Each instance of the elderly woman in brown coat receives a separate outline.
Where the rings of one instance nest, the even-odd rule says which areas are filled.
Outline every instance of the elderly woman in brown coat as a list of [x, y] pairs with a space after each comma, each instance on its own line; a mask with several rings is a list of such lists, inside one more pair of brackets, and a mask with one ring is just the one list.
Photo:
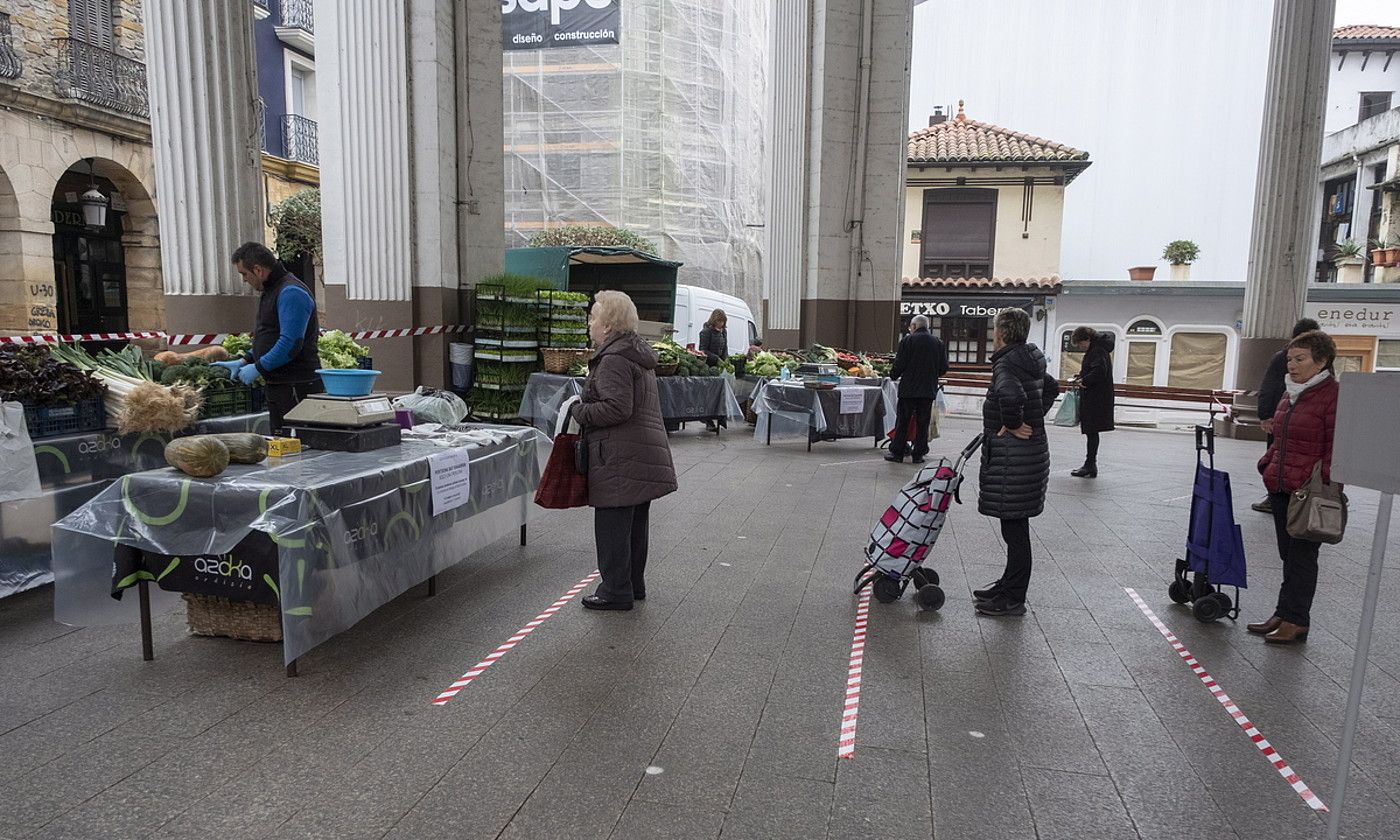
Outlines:
[[584, 607], [597, 610], [631, 610], [634, 601], [644, 600], [650, 502], [677, 490], [677, 482], [661, 412], [656, 377], [657, 357], [648, 343], [637, 335], [638, 315], [633, 300], [619, 291], [599, 291], [589, 317], [589, 331], [595, 347], [581, 401], [574, 410], [574, 417], [581, 424], [588, 454], [589, 504], [595, 508], [595, 537], [601, 581], [595, 593], [582, 599]]

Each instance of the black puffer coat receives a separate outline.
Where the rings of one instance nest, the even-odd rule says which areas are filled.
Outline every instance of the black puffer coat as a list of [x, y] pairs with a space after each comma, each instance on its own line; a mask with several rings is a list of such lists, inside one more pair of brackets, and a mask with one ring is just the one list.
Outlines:
[[728, 358], [729, 354], [727, 340], [727, 329], [715, 329], [707, 325], [702, 327], [696, 349], [700, 352], [705, 353], [709, 364], [716, 365]]
[[[1045, 412], [1058, 395], [1059, 389], [1055, 379], [1046, 374], [1047, 362], [1041, 350], [1031, 343], [1006, 346], [992, 355], [993, 378], [983, 405], [984, 435], [979, 483], [979, 512], [1000, 519], [1017, 519], [1035, 517], [1043, 511], [1050, 470], [1050, 457], [1045, 428]], [[1021, 440], [1008, 432], [998, 437], [999, 430], [1017, 428], [1025, 422], [1034, 432], [1029, 439]]]
[[1114, 412], [1115, 404], [1112, 354], [1116, 341], [1115, 334], [1100, 332], [1092, 339], [1084, 357], [1080, 375], [1082, 386], [1080, 391], [1079, 414], [1081, 431], [1086, 434], [1093, 432], [1105, 432], [1114, 430]]

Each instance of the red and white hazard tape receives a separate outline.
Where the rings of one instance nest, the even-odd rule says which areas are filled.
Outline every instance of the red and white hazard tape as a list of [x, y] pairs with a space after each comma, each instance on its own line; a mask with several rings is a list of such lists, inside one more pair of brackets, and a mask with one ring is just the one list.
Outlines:
[[1328, 808], [1307, 786], [1249, 719], [1230, 698], [1180, 641], [1155, 614], [1134, 589], [1125, 587], [1126, 592], [1187, 665], [1231, 716], [1264, 756], [1311, 809], [1327, 813]]
[[[230, 334], [168, 334], [162, 331], [144, 332], [104, 333], [93, 334], [0, 336], [0, 344], [38, 344], [145, 339], [164, 339], [172, 346], [197, 346], [221, 344]], [[348, 332], [349, 337], [354, 340], [373, 340], [377, 339], [460, 333], [467, 331], [467, 325], [439, 325], [426, 327]]]
[[838, 758], [852, 758], [854, 754], [863, 666], [871, 591], [871, 587], [866, 587], [860, 594], [857, 607], [855, 625], [848, 670], [838, 749]]
[[443, 706], [486, 670], [567, 604], [584, 589], [600, 577], [600, 573], [596, 570], [578, 583], [540, 614], [522, 627], [519, 631], [480, 662], [475, 665], [433, 700], [432, 705]]

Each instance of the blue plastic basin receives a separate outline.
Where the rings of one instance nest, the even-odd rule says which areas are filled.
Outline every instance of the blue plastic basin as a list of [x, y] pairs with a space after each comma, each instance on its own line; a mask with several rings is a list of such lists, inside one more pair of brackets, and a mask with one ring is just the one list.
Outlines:
[[329, 395], [353, 397], [365, 396], [371, 393], [380, 371], [376, 370], [346, 369], [320, 369], [316, 371], [321, 377], [326, 391]]

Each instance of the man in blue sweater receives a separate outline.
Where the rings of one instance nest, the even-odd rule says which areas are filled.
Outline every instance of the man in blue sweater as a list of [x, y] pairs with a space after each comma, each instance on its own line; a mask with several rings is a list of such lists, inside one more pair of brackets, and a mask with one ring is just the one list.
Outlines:
[[267, 247], [259, 243], [249, 242], [239, 247], [232, 256], [233, 264], [245, 282], [260, 293], [257, 317], [250, 351], [240, 360], [217, 363], [228, 368], [235, 379], [249, 385], [261, 376], [266, 384], [267, 403], [273, 431], [281, 431], [285, 414], [308, 395], [323, 392], [323, 387], [316, 371], [320, 366], [317, 345], [319, 327], [314, 299], [308, 288], [283, 265]]

